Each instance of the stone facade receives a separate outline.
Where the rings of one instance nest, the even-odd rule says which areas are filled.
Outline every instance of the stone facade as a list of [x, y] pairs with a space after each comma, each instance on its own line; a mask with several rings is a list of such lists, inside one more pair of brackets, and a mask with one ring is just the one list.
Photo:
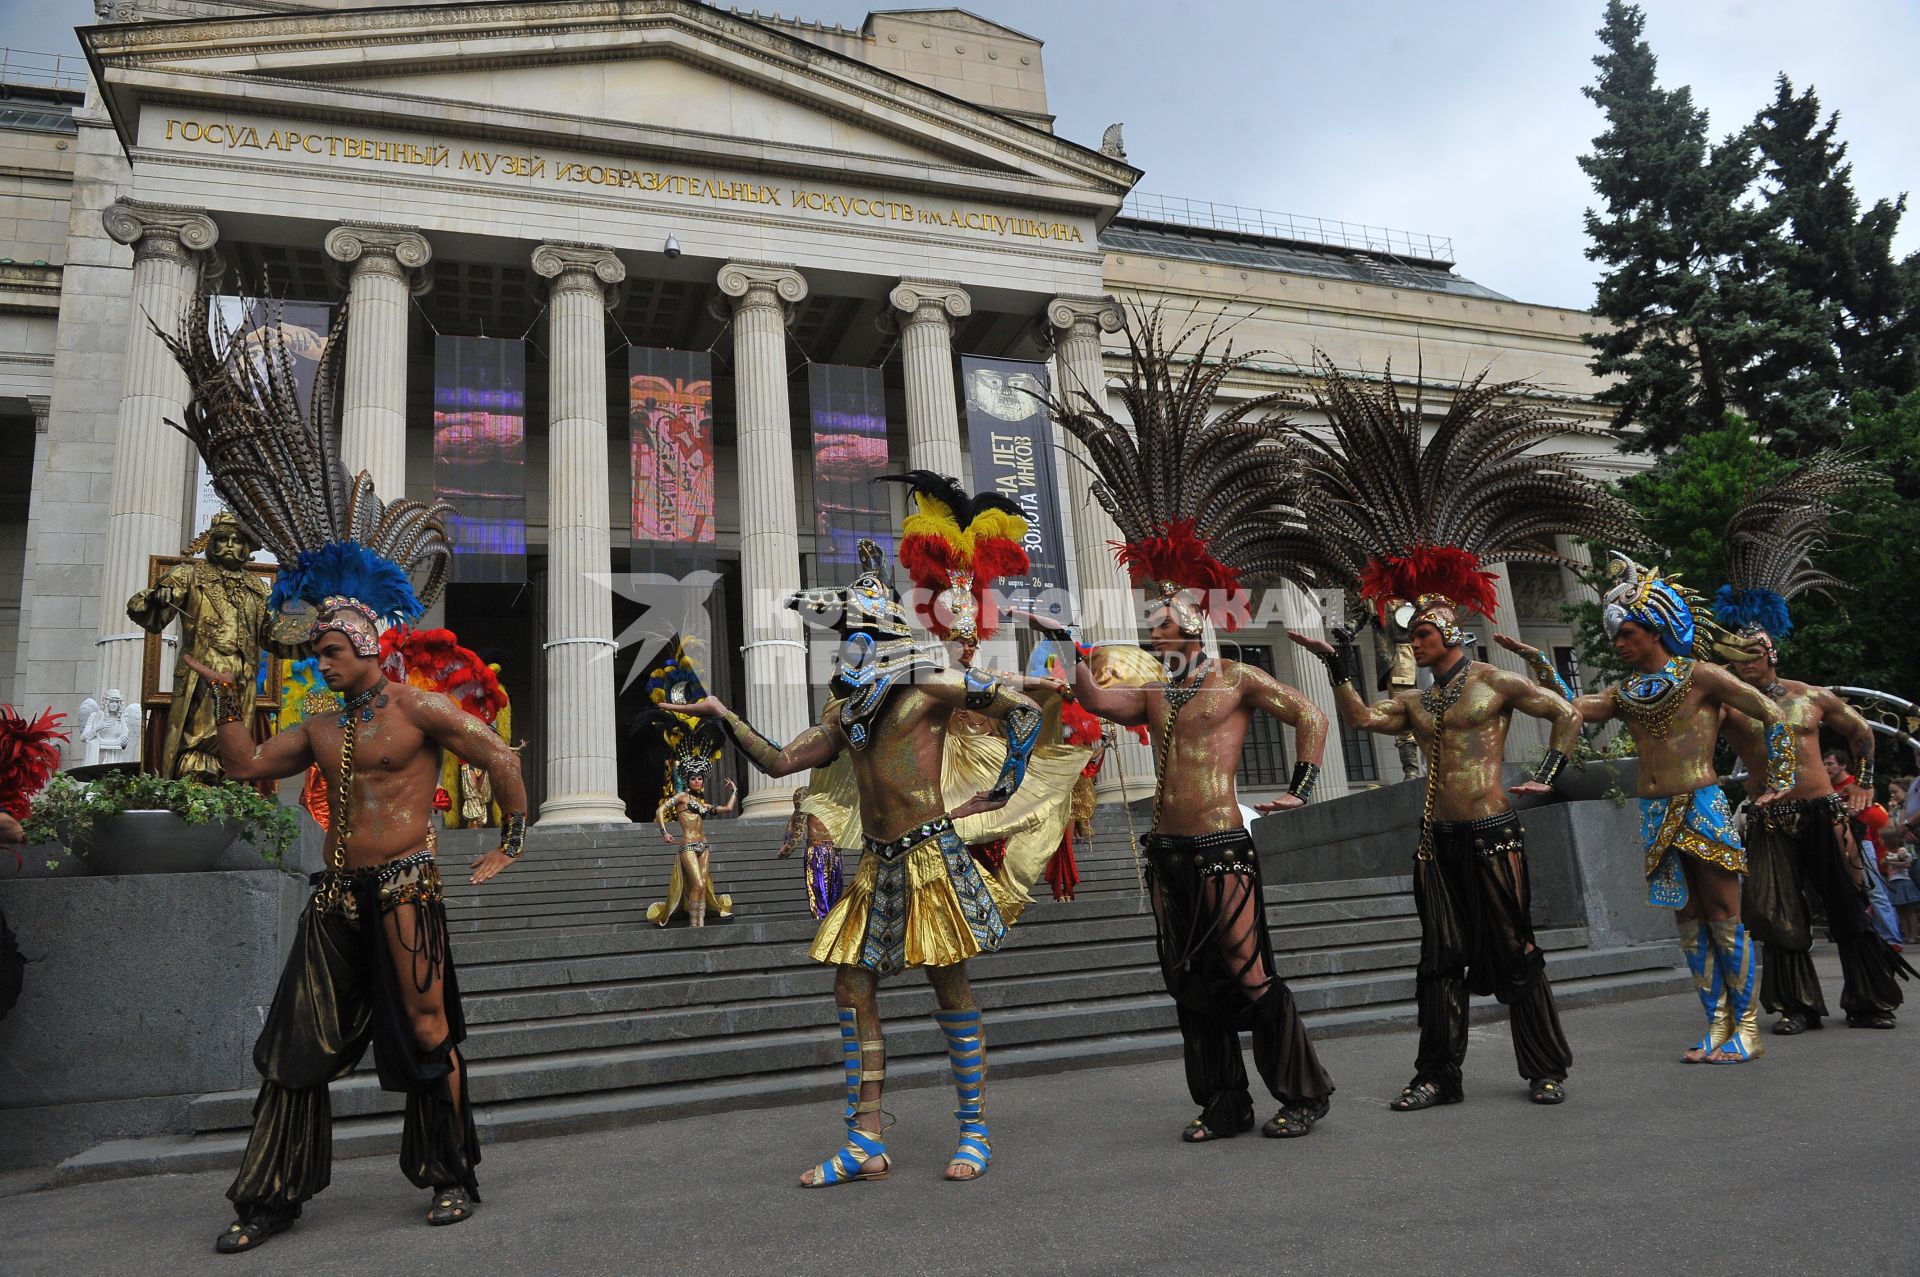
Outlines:
[[[1224, 391], [1251, 396], [1296, 379], [1317, 348], [1347, 368], [1478, 368], [1542, 383], [1572, 419], [1596, 418], [1579, 313], [1513, 302], [1428, 262], [1145, 219], [1122, 208], [1140, 173], [1113, 155], [1053, 135], [1039, 41], [961, 10], [877, 13], [856, 30], [661, 0], [379, 7], [352, 0], [254, 7], [243, 0], [115, 0], [85, 37], [100, 77], [87, 94], [46, 94], [53, 123], [1, 123], [0, 226], [0, 579], [0, 699], [70, 709], [115, 679], [134, 696], [141, 648], [117, 608], [154, 554], [176, 554], [193, 535], [191, 460], [165, 425], [186, 391], [155, 353], [153, 333], [204, 279], [353, 304], [342, 409], [343, 451], [388, 495], [433, 495], [432, 350], [435, 333], [530, 337], [532, 404], [526, 472], [529, 589], [499, 596], [457, 586], [441, 615], [500, 649], [543, 820], [605, 821], [642, 807], [621, 777], [622, 733], [632, 714], [619, 632], [632, 618], [592, 580], [655, 562], [631, 537], [620, 343], [712, 351], [718, 359], [716, 538], [701, 551], [721, 577], [715, 683], [772, 735], [790, 734], [810, 717], [805, 644], [792, 617], [767, 602], [819, 575], [802, 369], [811, 362], [880, 367], [886, 383], [893, 469], [922, 465], [970, 476], [952, 360], [960, 353], [1049, 360], [1054, 381], [1100, 397], [1121, 359], [1118, 298], [1225, 306], [1248, 315], [1235, 342], [1276, 352]], [[1074, 464], [1059, 466], [1072, 578], [1082, 591], [1120, 584], [1104, 547], [1113, 530]], [[1331, 699], [1317, 664], [1296, 662], [1277, 624], [1243, 636], [1320, 701]], [[1532, 592], [1516, 615], [1510, 591], [1498, 622], [1541, 642], [1565, 641]], [[1328, 763], [1330, 789], [1383, 775], [1369, 741]], [[1125, 611], [1089, 598], [1088, 632], [1126, 638]], [[1283, 623], [1318, 627], [1328, 603], [1291, 593]], [[747, 783], [747, 811], [781, 811], [783, 785]], [[1124, 769], [1137, 794], [1151, 763], [1133, 750]], [[1593, 447], [1596, 471], [1628, 464]]]

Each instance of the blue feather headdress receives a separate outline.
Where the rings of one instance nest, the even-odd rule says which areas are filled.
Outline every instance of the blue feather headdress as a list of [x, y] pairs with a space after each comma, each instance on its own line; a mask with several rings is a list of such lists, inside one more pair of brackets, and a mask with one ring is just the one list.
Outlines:
[[[268, 602], [277, 615], [276, 638], [284, 642], [307, 641], [337, 604], [366, 619], [356, 630], [410, 623], [439, 597], [451, 572], [451, 547], [445, 528], [454, 508], [443, 502], [381, 501], [365, 470], [350, 479], [337, 453], [339, 387], [349, 307], [340, 305], [316, 374], [310, 411], [302, 407], [276, 304], [248, 303], [232, 325], [216, 315], [211, 294], [201, 293], [177, 334], [154, 327], [188, 376], [191, 393], [180, 428], [205, 460], [218, 496], [282, 565]], [[416, 592], [411, 577], [423, 569], [427, 578]]]
[[1717, 591], [1713, 605], [1716, 620], [1761, 645], [1777, 664], [1772, 644], [1792, 633], [1789, 601], [1810, 591], [1829, 594], [1846, 586], [1841, 580], [1811, 565], [1812, 557], [1825, 546], [1841, 496], [1878, 478], [1875, 468], [1836, 450], [1824, 450], [1806, 459], [1780, 478], [1751, 493], [1726, 527], [1731, 579]]

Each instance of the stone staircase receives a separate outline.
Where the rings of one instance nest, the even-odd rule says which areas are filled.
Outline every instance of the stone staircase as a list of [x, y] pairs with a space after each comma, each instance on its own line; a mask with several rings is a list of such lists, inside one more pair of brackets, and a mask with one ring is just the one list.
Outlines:
[[[735, 919], [696, 931], [646, 923], [646, 905], [663, 897], [671, 853], [650, 826], [556, 834], [536, 829], [525, 862], [486, 887], [449, 886], [449, 913], [469, 1029], [470, 1085], [484, 1139], [497, 1140], [609, 1127], [722, 1109], [824, 1101], [839, 1095], [839, 1043], [831, 1001], [832, 972], [806, 956], [815, 925], [806, 912], [800, 859], [777, 860], [778, 825], [730, 821], [711, 824], [717, 884], [733, 896]], [[1083, 884], [1075, 902], [1047, 900], [1045, 884], [1000, 951], [972, 964], [975, 995], [985, 1011], [992, 1073], [1001, 1077], [1178, 1056], [1179, 1040], [1156, 965], [1152, 921], [1136, 878], [1122, 811], [1102, 808], [1097, 838], [1078, 849]], [[1410, 1026], [1419, 929], [1406, 877], [1268, 885], [1267, 908], [1278, 964], [1316, 1035]], [[190, 1103], [191, 1133], [107, 1142], [66, 1161], [59, 1181], [232, 1166], [244, 1145], [254, 1092], [202, 1094]], [[1690, 987], [1673, 944], [1591, 948], [1585, 927], [1560, 927], [1540, 933], [1561, 1007], [1669, 993]], [[942, 1083], [945, 1059], [926, 981], [911, 973], [882, 989], [893, 1087]], [[336, 1155], [351, 1156], [397, 1149], [401, 1096], [379, 1091], [369, 1056], [358, 1072], [333, 1086]], [[482, 844], [478, 834], [452, 833], [441, 842], [444, 863], [457, 867]]]

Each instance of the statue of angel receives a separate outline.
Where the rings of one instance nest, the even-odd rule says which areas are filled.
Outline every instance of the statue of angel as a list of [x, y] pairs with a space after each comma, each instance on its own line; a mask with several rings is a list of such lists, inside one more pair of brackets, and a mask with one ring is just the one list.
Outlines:
[[140, 705], [126, 703], [121, 690], [111, 689], [106, 692], [103, 704], [89, 697], [82, 701], [77, 716], [81, 724], [81, 741], [85, 748], [84, 765], [133, 761], [139, 757]]

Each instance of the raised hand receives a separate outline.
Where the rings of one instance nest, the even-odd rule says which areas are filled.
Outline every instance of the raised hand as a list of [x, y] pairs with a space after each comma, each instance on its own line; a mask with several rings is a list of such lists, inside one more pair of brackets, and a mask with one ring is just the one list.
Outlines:
[[727, 713], [727, 708], [716, 696], [708, 695], [696, 701], [669, 707], [673, 712], [697, 718], [721, 718]]
[[1008, 616], [1014, 619], [1025, 621], [1037, 629], [1048, 633], [1063, 636], [1070, 635], [1070, 627], [1054, 618], [1041, 616], [1030, 611], [1019, 609], [1009, 609]]
[[1505, 649], [1525, 659], [1529, 660], [1542, 656], [1541, 650], [1536, 647], [1529, 645], [1514, 637], [1498, 633], [1494, 635], [1495, 642]]
[[1295, 644], [1310, 652], [1323, 656], [1334, 656], [1337, 650], [1325, 639], [1313, 638], [1301, 633], [1289, 630], [1286, 636]]
[[205, 679], [216, 681], [229, 681], [229, 676], [213, 670], [186, 652], [182, 651], [177, 656], [177, 660], [185, 665], [196, 674]]

